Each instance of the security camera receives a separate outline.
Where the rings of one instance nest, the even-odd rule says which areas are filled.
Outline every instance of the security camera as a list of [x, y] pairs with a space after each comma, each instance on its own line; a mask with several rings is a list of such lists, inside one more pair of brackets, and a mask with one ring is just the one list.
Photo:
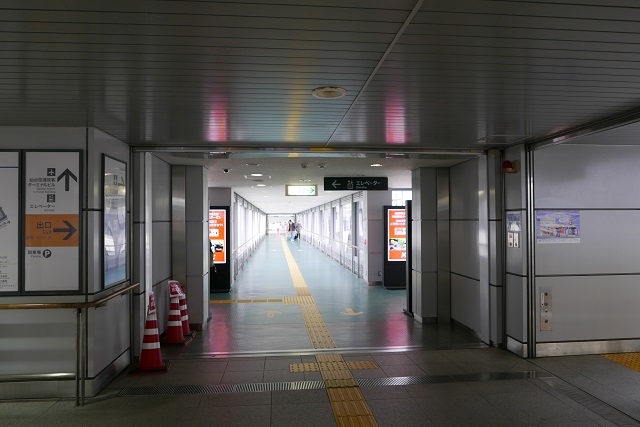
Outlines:
[[223, 169], [223, 171], [225, 174], [230, 172], [230, 169], [225, 169], [227, 168]]

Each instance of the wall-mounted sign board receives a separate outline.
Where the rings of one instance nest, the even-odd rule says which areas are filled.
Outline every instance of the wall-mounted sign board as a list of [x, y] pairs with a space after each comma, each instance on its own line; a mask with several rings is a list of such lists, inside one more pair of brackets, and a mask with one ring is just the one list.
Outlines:
[[44, 292], [75, 291], [79, 290], [80, 264], [80, 240], [81, 230], [80, 217], [82, 176], [80, 151], [56, 151], [50, 152], [34, 151], [25, 153], [24, 196], [24, 265], [25, 269], [24, 286], [26, 292]]
[[0, 151], [0, 268], [0, 292], [18, 292], [20, 277], [19, 273], [20, 245], [19, 237], [20, 229], [19, 217], [20, 203], [19, 185], [20, 175], [20, 157], [19, 152]]
[[285, 196], [317, 196], [317, 185], [285, 185]]
[[369, 190], [367, 191], [376, 190], [388, 190], [388, 177], [324, 177], [324, 191], [352, 191]]
[[128, 276], [128, 253], [127, 210], [127, 168], [125, 163], [104, 155], [103, 161], [103, 285], [106, 287], [120, 283], [126, 280]]

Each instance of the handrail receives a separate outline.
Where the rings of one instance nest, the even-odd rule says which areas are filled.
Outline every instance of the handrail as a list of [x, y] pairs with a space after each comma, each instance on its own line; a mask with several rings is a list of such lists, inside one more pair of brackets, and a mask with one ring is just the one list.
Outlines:
[[[110, 300], [133, 290], [133, 288], [138, 287], [140, 283], [137, 283], [127, 286], [106, 296], [91, 302], [69, 303], [28, 303], [0, 304], [0, 310], [51, 309], [76, 309], [76, 370], [75, 374], [76, 392], [76, 406], [84, 406], [85, 402], [86, 357], [84, 351], [84, 344], [81, 339], [84, 335], [83, 322], [84, 318], [83, 309], [98, 307], [102, 306]], [[38, 374], [28, 376], [31, 378], [38, 378], [42, 376]], [[65, 377], [68, 374], [61, 374], [58, 379]], [[52, 374], [44, 374], [44, 376], [50, 378]]]
[[91, 302], [75, 303], [27, 303], [5, 304], [0, 304], [0, 310], [27, 309], [73, 309], [90, 308], [102, 305], [108, 301], [129, 291], [140, 285], [137, 283], [128, 286], [100, 299]]
[[310, 231], [306, 230], [304, 234], [310, 234], [315, 236], [319, 236], [322, 240], [327, 240], [330, 242], [337, 243], [343, 245], [344, 245], [348, 248], [356, 249], [359, 251], [366, 252], [368, 251], [364, 248], [343, 242], [339, 240]]

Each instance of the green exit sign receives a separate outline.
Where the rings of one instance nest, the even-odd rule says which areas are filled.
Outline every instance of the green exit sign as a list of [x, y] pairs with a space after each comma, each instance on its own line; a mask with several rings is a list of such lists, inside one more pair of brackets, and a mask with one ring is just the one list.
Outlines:
[[285, 196], [317, 196], [317, 185], [285, 185]]

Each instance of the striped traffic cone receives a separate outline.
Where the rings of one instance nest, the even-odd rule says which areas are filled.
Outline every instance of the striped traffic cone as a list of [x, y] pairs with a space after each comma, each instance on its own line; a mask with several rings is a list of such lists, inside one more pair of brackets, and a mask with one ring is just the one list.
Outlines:
[[171, 362], [162, 359], [158, 328], [158, 324], [155, 305], [153, 294], [149, 295], [149, 307], [146, 320], [141, 352], [138, 364], [129, 373], [163, 373], [168, 371]]
[[187, 342], [183, 334], [182, 323], [179, 304], [179, 294], [175, 294], [171, 296], [170, 308], [168, 318], [166, 334], [163, 343], [168, 344], [185, 345]]
[[195, 331], [191, 331], [190, 328], [189, 321], [187, 304], [185, 290], [183, 286], [179, 286], [180, 291], [179, 298], [179, 304], [180, 308], [182, 325], [183, 335], [186, 336], [195, 336]]

